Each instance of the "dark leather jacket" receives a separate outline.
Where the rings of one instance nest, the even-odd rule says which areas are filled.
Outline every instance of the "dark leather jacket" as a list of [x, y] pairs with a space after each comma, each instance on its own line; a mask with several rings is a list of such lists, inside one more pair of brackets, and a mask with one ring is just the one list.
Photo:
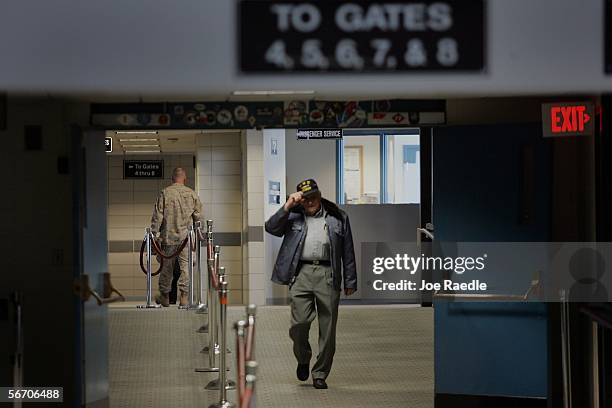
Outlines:
[[[305, 214], [302, 206], [297, 206], [288, 211], [281, 208], [265, 222], [265, 229], [268, 233], [280, 237], [284, 236], [272, 274], [272, 281], [279, 284], [290, 285], [298, 272], [298, 265], [306, 234]], [[322, 199], [322, 204], [326, 212], [326, 222], [330, 241], [332, 276], [335, 290], [340, 290], [343, 282], [345, 288], [357, 289], [357, 279], [355, 258], [352, 235], [348, 216], [337, 205], [326, 199]]]

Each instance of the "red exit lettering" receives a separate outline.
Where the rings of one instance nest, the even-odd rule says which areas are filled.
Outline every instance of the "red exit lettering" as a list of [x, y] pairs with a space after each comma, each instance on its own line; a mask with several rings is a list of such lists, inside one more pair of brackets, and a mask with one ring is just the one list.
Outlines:
[[588, 123], [591, 118], [586, 112], [586, 106], [582, 105], [576, 106], [554, 106], [550, 108], [551, 118], [551, 131], [554, 133], [581, 132], [585, 130], [585, 124]]

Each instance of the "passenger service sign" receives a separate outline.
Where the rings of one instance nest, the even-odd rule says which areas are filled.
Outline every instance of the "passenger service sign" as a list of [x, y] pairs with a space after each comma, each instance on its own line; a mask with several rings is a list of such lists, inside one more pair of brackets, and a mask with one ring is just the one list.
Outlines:
[[384, 72], [407, 71], [482, 71], [485, 67], [485, 0], [410, 1], [340, 1], [336, 0], [296, 1], [241, 0], [239, 4], [239, 63], [241, 71], [246, 73], [277, 72]]

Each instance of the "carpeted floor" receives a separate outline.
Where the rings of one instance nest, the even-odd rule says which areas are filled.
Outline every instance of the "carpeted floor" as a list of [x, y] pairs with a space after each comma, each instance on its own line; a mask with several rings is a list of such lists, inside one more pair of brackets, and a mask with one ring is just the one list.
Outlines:
[[[302, 383], [295, 378], [295, 362], [288, 337], [289, 311], [287, 306], [259, 307], [257, 318], [256, 357], [259, 364], [256, 396], [258, 408], [288, 407], [297, 408], [331, 407], [335, 408], [376, 407], [433, 408], [433, 317], [431, 309], [401, 306], [341, 306], [338, 326], [337, 349], [332, 372], [328, 379], [329, 390], [315, 390], [309, 381]], [[207, 356], [199, 352], [207, 341], [207, 335], [194, 332], [207, 316], [171, 308], [160, 310], [138, 310], [129, 304], [110, 308], [110, 395], [112, 407], [186, 407], [207, 407], [218, 400], [218, 391], [208, 391], [203, 388], [216, 374], [196, 373], [193, 369], [207, 364]], [[244, 316], [244, 307], [230, 307], [228, 320], [231, 324]], [[228, 355], [230, 367], [229, 378], [235, 379], [234, 353]], [[311, 343], [316, 356], [316, 320], [311, 330]], [[234, 349], [234, 335], [231, 329], [228, 335], [230, 348]], [[236, 402], [235, 391], [229, 391], [229, 401]]]

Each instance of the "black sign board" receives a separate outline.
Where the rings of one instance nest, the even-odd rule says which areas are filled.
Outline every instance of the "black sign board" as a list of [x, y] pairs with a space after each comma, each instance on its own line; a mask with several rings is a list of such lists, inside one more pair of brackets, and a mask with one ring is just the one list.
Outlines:
[[123, 160], [124, 174], [124, 179], [162, 179], [164, 172], [164, 160]]
[[297, 129], [296, 134], [298, 139], [341, 139], [343, 136], [343, 129], [330, 129], [312, 128], [307, 129]]
[[485, 9], [484, 0], [433, 0], [411, 1], [388, 0], [384, 1], [358, 0], [349, 2], [337, 0], [318, 0], [314, 1], [292, 0], [277, 2], [262, 0], [240, 0], [238, 14], [240, 71], [247, 73], [276, 72], [311, 72], [316, 71], [345, 72], [449, 71], [482, 71], [485, 66]]
[[112, 152], [113, 148], [112, 139], [112, 137], [105, 137], [105, 148], [107, 153], [108, 153]]

